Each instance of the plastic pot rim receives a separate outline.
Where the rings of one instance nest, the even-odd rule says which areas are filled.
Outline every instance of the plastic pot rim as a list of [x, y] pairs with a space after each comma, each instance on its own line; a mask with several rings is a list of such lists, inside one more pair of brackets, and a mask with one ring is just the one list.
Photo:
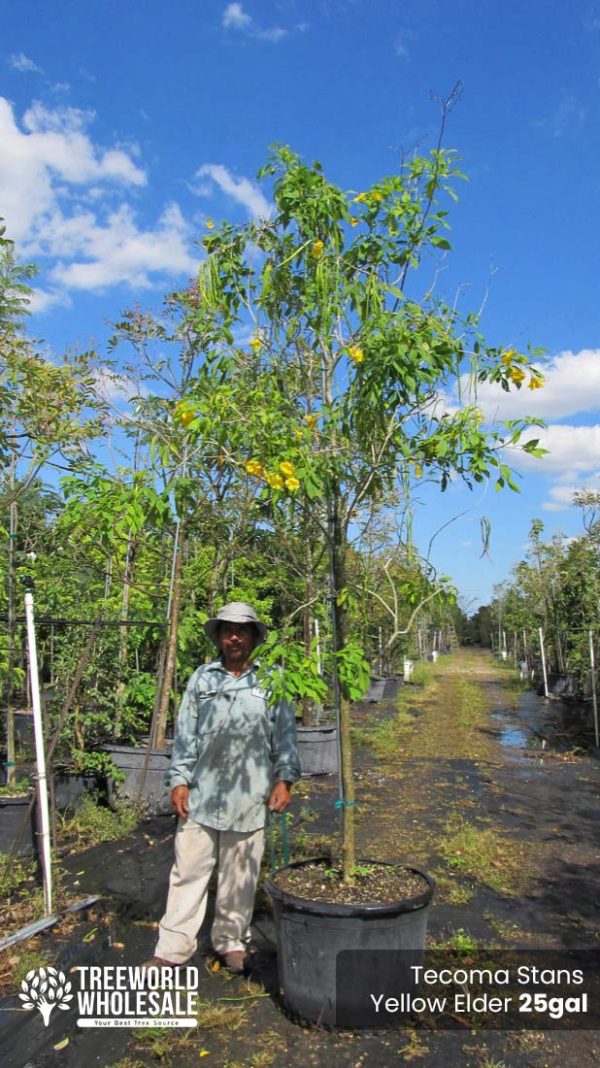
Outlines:
[[322, 862], [331, 862], [327, 855], [293, 862], [271, 874], [266, 881], [267, 892], [277, 901], [298, 911], [314, 915], [345, 917], [379, 918], [413, 912], [426, 908], [431, 902], [436, 884], [428, 874], [410, 865], [401, 865], [397, 862], [377, 860], [370, 858], [359, 859], [358, 863], [392, 867], [403, 866], [406, 871], [416, 874], [425, 880], [427, 887], [423, 893], [412, 897], [388, 903], [367, 904], [363, 903], [346, 904], [317, 901], [313, 899], [300, 897], [276, 885], [273, 881], [273, 877], [280, 872]]

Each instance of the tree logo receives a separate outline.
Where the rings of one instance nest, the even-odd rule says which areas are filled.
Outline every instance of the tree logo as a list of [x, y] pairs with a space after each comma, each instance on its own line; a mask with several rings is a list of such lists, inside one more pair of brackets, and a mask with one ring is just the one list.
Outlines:
[[21, 984], [22, 991], [19, 996], [23, 1003], [22, 1008], [26, 1010], [38, 1009], [43, 1017], [44, 1025], [48, 1026], [51, 1013], [55, 1007], [65, 1010], [69, 1009], [73, 995], [71, 991], [72, 983], [65, 978], [65, 973], [50, 966], [31, 970]]

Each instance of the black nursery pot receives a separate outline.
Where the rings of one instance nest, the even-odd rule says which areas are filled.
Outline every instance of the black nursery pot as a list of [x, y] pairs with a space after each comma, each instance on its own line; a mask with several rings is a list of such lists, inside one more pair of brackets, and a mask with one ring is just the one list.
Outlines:
[[[422, 964], [426, 937], [428, 913], [434, 890], [433, 879], [417, 869], [408, 868], [424, 880], [424, 892], [418, 896], [385, 904], [331, 904], [298, 897], [277, 886], [272, 877], [267, 880], [267, 889], [272, 899], [277, 939], [279, 979], [286, 1005], [297, 1018], [328, 1027], [355, 1028], [389, 1026], [389, 1022], [381, 1023], [374, 1017], [371, 995], [379, 992], [377, 988], [389, 980], [394, 983], [384, 993], [415, 993], [412, 966]], [[292, 864], [291, 869], [315, 863], [313, 859]], [[368, 860], [360, 863], [384, 863]]]
[[170, 766], [171, 756], [171, 749], [151, 749], [148, 756], [147, 748], [117, 745], [106, 745], [102, 748], [109, 754], [113, 762], [124, 775], [124, 780], [116, 784], [110, 778], [107, 783], [108, 800], [111, 808], [116, 807], [118, 799], [134, 804], [139, 798], [147, 815], [172, 815], [173, 810], [170, 799], [170, 790], [165, 783], [165, 775]]
[[20, 857], [31, 858], [36, 855], [36, 805], [29, 811], [31, 795], [4, 796], [0, 797], [0, 852], [6, 854], [15, 854]]

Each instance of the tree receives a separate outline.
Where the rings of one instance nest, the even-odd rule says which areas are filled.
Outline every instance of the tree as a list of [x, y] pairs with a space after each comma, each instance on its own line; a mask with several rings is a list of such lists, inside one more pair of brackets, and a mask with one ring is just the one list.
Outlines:
[[[539, 455], [538, 441], [521, 438], [530, 420], [513, 421], [501, 430], [486, 427], [476, 401], [476, 383], [492, 380], [507, 389], [527, 383], [536, 389], [542, 378], [521, 353], [487, 346], [477, 330], [477, 316], [463, 316], [428, 292], [420, 300], [410, 295], [410, 274], [419, 280], [421, 265], [440, 249], [448, 249], [446, 211], [438, 200], [454, 195], [450, 182], [459, 176], [454, 153], [439, 149], [406, 162], [399, 172], [356, 194], [348, 194], [326, 179], [319, 163], [308, 165], [286, 146], [278, 146], [260, 175], [273, 180], [274, 212], [270, 219], [236, 228], [226, 222], [203, 239], [207, 254], [196, 288], [189, 294], [188, 326], [211, 336], [207, 356], [229, 379], [229, 417], [236, 430], [223, 446], [226, 462], [245, 469], [261, 488], [257, 501], [269, 501], [272, 513], [286, 514], [305, 501], [319, 525], [329, 553], [334, 659], [341, 694], [340, 723], [343, 758], [344, 878], [352, 879], [354, 794], [349, 736], [349, 700], [363, 655], [347, 634], [347, 563], [350, 526], [363, 528], [371, 509], [401, 480], [429, 474], [444, 488], [458, 476], [470, 486], [495, 474], [497, 487], [516, 486], [500, 452], [507, 442]], [[253, 329], [250, 352], [242, 354], [232, 346], [234, 328]], [[453, 411], [441, 399], [459, 384], [462, 405]]]

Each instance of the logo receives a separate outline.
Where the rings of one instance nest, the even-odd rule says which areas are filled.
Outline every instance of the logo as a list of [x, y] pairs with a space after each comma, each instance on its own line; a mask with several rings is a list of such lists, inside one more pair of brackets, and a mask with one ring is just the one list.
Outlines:
[[63, 972], [51, 966], [31, 970], [22, 982], [19, 997], [23, 1003], [22, 1008], [26, 1010], [38, 1009], [42, 1016], [45, 1026], [48, 1027], [51, 1013], [57, 1007], [63, 1010], [68, 1010], [73, 996], [71, 992], [72, 984], [66, 978]]
[[30, 971], [22, 982], [19, 996], [24, 1010], [38, 1009], [47, 1028], [53, 1010], [57, 1007], [64, 1010], [74, 1007], [78, 1010], [77, 1026], [81, 1028], [120, 1027], [197, 1027], [199, 973], [196, 967], [186, 966], [176, 969], [157, 967], [131, 967], [123, 965], [85, 966], [76, 967], [77, 991], [72, 993], [73, 985], [59, 969], [49, 966]]

